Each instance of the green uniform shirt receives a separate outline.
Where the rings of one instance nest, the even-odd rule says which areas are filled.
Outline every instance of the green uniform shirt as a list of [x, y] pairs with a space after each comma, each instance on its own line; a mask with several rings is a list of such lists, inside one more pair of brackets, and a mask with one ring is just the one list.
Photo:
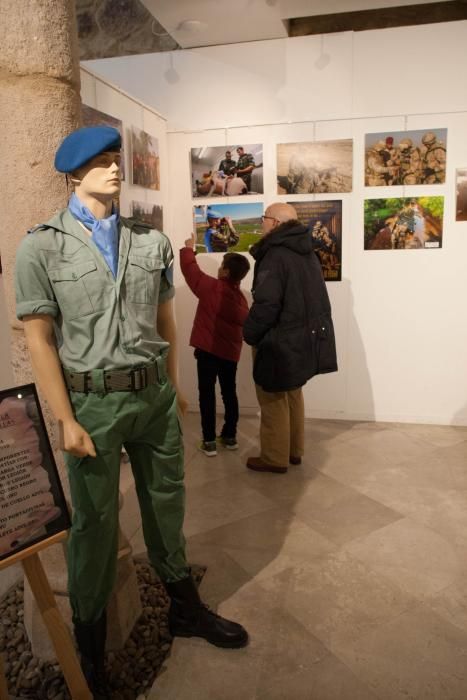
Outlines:
[[170, 243], [164, 234], [129, 220], [121, 219], [120, 230], [118, 274], [115, 280], [101, 253], [69, 210], [65, 208], [46, 224], [24, 238], [17, 253], [16, 272], [17, 315], [19, 319], [32, 314], [48, 314], [54, 318], [58, 352], [63, 366], [72, 371], [80, 372], [101, 369], [127, 368], [150, 363], [169, 347], [156, 331], [157, 306], [173, 297], [172, 271], [173, 255]]
[[[253, 155], [249, 153], [244, 153], [243, 155], [239, 157], [237, 164], [237, 168], [238, 170], [242, 170], [252, 165], [254, 166], [255, 165], [255, 161]], [[241, 172], [240, 175], [242, 175]]]

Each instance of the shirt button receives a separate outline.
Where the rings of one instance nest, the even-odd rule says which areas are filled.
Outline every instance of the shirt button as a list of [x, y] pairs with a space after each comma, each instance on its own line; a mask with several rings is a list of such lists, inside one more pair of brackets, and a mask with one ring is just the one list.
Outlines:
[[121, 321], [124, 322], [126, 320], [124, 315], [123, 314], [120, 318]]
[[73, 272], [72, 274], [72, 278], [75, 279], [77, 279], [77, 273]]

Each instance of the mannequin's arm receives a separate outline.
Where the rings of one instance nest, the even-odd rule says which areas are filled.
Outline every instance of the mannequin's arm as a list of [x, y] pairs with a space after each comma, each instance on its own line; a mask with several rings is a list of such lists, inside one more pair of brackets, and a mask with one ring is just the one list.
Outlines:
[[187, 402], [180, 392], [178, 380], [178, 365], [177, 336], [173, 304], [173, 299], [169, 300], [159, 304], [157, 314], [157, 331], [162, 339], [170, 344], [167, 360], [167, 373], [177, 393], [177, 401], [179, 410], [182, 415], [186, 412], [187, 406]]
[[77, 457], [91, 456], [95, 458], [96, 454], [93, 443], [89, 435], [75, 419], [64, 380], [55, 342], [52, 316], [42, 314], [23, 316], [26, 339], [30, 353], [32, 365], [35, 376], [58, 423], [62, 441], [61, 448]]

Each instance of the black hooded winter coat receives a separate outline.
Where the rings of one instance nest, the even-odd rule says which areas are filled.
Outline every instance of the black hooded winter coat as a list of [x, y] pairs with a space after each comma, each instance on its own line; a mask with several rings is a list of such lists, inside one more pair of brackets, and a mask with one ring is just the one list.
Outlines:
[[254, 245], [250, 252], [256, 261], [252, 291], [253, 303], [244, 326], [244, 339], [248, 344], [256, 347], [253, 374], [255, 382], [267, 392], [288, 391], [302, 386], [312, 377], [317, 374], [337, 371], [336, 346], [329, 298], [318, 258], [313, 251], [312, 236], [308, 229], [297, 221], [288, 221], [278, 227]]

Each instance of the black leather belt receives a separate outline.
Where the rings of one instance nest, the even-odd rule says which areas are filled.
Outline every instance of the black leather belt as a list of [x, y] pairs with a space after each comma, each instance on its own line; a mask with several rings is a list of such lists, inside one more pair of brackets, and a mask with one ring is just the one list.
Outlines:
[[[155, 363], [147, 366], [137, 367], [131, 370], [108, 370], [103, 372], [103, 379], [105, 392], [126, 391], [137, 391], [145, 389], [148, 386], [158, 383], [162, 384], [165, 383], [165, 374], [162, 373], [159, 363]], [[67, 387], [71, 391], [87, 393], [94, 392], [99, 393], [102, 387], [95, 382], [91, 372], [84, 372], [80, 373], [74, 372], [64, 369], [64, 376]]]

